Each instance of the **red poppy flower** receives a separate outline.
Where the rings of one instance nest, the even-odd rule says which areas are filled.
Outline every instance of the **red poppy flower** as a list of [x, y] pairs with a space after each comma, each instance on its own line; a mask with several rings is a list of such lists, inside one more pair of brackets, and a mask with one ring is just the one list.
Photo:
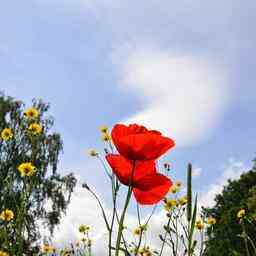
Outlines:
[[133, 188], [133, 193], [138, 203], [143, 204], [155, 204], [165, 197], [169, 190], [172, 185], [172, 181], [164, 175], [157, 173], [149, 175], [148, 175], [144, 177], [140, 181], [137, 185], [137, 186]]
[[171, 180], [165, 176], [156, 172], [156, 168], [154, 160], [146, 161], [135, 161], [129, 160], [120, 155], [108, 154], [106, 158], [112, 169], [120, 181], [122, 183], [126, 185], [132, 185], [134, 195], [138, 203], [143, 204], [154, 204], [160, 201], [168, 192], [172, 184]]
[[132, 160], [139, 160], [144, 161], [151, 160], [155, 160], [165, 153], [171, 148], [174, 147], [175, 143], [172, 139], [163, 136], [160, 132], [153, 130], [147, 130], [144, 126], [140, 126], [136, 124], [134, 124], [127, 126], [122, 124], [118, 124], [113, 127], [111, 135], [114, 143], [119, 153], [126, 158]]

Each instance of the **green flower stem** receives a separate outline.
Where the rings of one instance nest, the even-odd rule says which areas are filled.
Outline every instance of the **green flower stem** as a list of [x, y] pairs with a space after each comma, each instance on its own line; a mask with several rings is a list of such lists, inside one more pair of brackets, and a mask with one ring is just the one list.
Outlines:
[[159, 255], [160, 256], [162, 256], [163, 250], [166, 243], [167, 236], [168, 234], [168, 230], [170, 226], [171, 221], [171, 217], [169, 217], [169, 219], [166, 228], [167, 226], [167, 229], [164, 236], [162, 243], [161, 249]]
[[120, 244], [123, 230], [123, 225], [125, 217], [130, 200], [132, 192], [132, 186], [129, 186], [124, 207], [120, 220], [119, 225], [117, 238], [116, 243], [116, 247], [115, 256], [118, 256], [120, 248]]
[[[128, 247], [127, 247], [125, 239], [123, 233], [122, 234], [122, 240], [124, 244], [124, 246], [126, 250], [127, 255], [129, 256], [130, 255], [128, 251]], [[119, 222], [119, 217], [117, 213], [117, 210], [116, 213], [116, 217], [118, 225], [119, 225], [120, 221]], [[123, 249], [121, 248], [119, 249], [123, 251]], [[112, 249], [114, 248], [113, 246]]]
[[189, 222], [191, 221], [192, 209], [192, 165], [193, 164], [189, 163], [187, 169], [187, 221]]
[[[97, 157], [101, 163], [103, 167], [105, 172], [110, 180], [112, 181], [112, 176], [110, 172], [106, 166], [103, 160], [100, 156], [97, 156]], [[113, 187], [112, 188], [113, 190]]]
[[101, 209], [104, 220], [108, 231], [110, 230], [110, 227], [107, 219], [106, 214], [102, 205], [98, 197], [94, 191], [93, 191], [88, 187], [87, 186], [88, 191], [92, 194], [98, 203]]
[[111, 180], [112, 186], [112, 190], [113, 208], [112, 217], [110, 226], [109, 235], [108, 248], [109, 252], [109, 256], [111, 256], [111, 254], [112, 248], [111, 250], [112, 244], [112, 237], [113, 229], [115, 221], [116, 209], [116, 203], [118, 188], [118, 182], [115, 176], [114, 177], [114, 173], [112, 173]]
[[181, 216], [181, 208], [179, 208], [178, 211], [177, 215], [176, 213], [175, 224], [176, 240], [175, 251], [175, 255], [179, 254], [178, 253], [179, 237], [178, 222], [178, 220]]
[[118, 256], [120, 248], [121, 239], [123, 236], [122, 237], [123, 231], [123, 225], [125, 217], [128, 207], [131, 198], [133, 186], [132, 185], [133, 178], [135, 169], [136, 161], [134, 160], [133, 162], [131, 175], [129, 185], [125, 202], [122, 214], [119, 222], [118, 233], [116, 243], [116, 247], [115, 256]]

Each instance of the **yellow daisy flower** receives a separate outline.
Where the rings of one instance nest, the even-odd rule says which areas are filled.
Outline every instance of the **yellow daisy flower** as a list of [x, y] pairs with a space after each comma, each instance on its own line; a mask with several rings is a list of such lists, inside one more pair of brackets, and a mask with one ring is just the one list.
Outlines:
[[87, 239], [87, 242], [86, 244], [89, 248], [92, 244], [92, 240], [91, 239]]
[[141, 256], [152, 256], [153, 254], [150, 250], [149, 248], [141, 248], [140, 250], [139, 248], [138, 255]]
[[145, 224], [143, 225], [141, 225], [133, 230], [133, 235], [139, 235], [143, 232], [147, 230], [147, 225]]
[[0, 250], [0, 256], [9, 256], [9, 253], [5, 252], [2, 250]]
[[18, 170], [20, 173], [22, 177], [27, 176], [32, 176], [36, 171], [36, 167], [30, 162], [26, 162], [24, 163], [23, 163], [18, 166]]
[[181, 181], [177, 181], [176, 180], [175, 185], [177, 188], [181, 188], [182, 184], [182, 182]]
[[86, 243], [87, 240], [84, 236], [82, 239], [81, 237], [81, 242], [84, 243]]
[[186, 205], [187, 203], [187, 196], [184, 196], [178, 199], [178, 203], [182, 206]]
[[166, 211], [170, 211], [171, 209], [177, 205], [177, 201], [173, 199], [166, 199], [164, 202], [164, 208]]
[[98, 155], [98, 153], [94, 150], [93, 149], [89, 151], [89, 155], [93, 157], [99, 156]]
[[201, 220], [197, 220], [195, 224], [195, 226], [198, 230], [202, 230], [204, 227], [204, 222]]
[[100, 132], [103, 133], [107, 133], [108, 131], [108, 127], [106, 126], [101, 126], [100, 128]]
[[33, 108], [27, 108], [29, 109], [25, 110], [24, 115], [26, 118], [33, 119], [38, 117], [39, 115], [39, 113], [37, 109], [32, 107]]
[[179, 188], [175, 185], [172, 185], [169, 190], [169, 193], [173, 193], [174, 194], [178, 192], [179, 192]]
[[133, 235], [137, 236], [141, 235], [142, 231], [140, 227], [138, 227], [133, 230]]
[[45, 253], [51, 253], [55, 252], [55, 248], [52, 246], [46, 244], [42, 246], [42, 252]]
[[36, 135], [41, 133], [42, 132], [42, 128], [40, 124], [36, 123], [33, 123], [29, 125], [28, 129], [32, 134]]
[[207, 224], [212, 225], [216, 224], [216, 219], [212, 217], [209, 217], [207, 220]]
[[71, 250], [67, 249], [66, 247], [63, 251], [62, 249], [61, 255], [64, 256], [71, 256], [71, 252], [72, 254]]
[[90, 228], [89, 226], [82, 224], [79, 226], [79, 232], [82, 233], [88, 232]]
[[246, 212], [245, 213], [245, 209], [240, 209], [237, 214], [237, 218], [241, 219], [242, 218], [244, 217]]
[[13, 219], [14, 218], [14, 214], [12, 210], [8, 209], [7, 209], [3, 211], [2, 211], [0, 215], [0, 219], [4, 220], [5, 221], [9, 221]]
[[11, 129], [10, 128], [6, 128], [2, 130], [1, 134], [1, 138], [6, 141], [7, 140], [11, 139], [13, 137], [13, 133]]
[[103, 133], [101, 139], [102, 137], [102, 140], [106, 142], [111, 141], [111, 136], [107, 133]]

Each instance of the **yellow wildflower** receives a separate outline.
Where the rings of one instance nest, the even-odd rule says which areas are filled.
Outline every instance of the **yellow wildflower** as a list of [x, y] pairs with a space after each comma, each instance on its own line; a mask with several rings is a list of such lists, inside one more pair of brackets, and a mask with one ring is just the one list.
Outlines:
[[147, 247], [145, 248], [143, 248], [139, 249], [138, 254], [140, 256], [152, 256], [153, 255], [149, 248]]
[[42, 126], [40, 124], [36, 123], [33, 123], [29, 125], [28, 129], [32, 134], [36, 135], [41, 133], [42, 131]]
[[133, 235], [137, 236], [136, 235], [138, 236], [141, 235], [142, 231], [140, 227], [138, 227], [133, 230]]
[[147, 230], [147, 225], [145, 224], [143, 225], [141, 225], [133, 230], [133, 235], [141, 235], [142, 232]]
[[82, 223], [79, 227], [79, 231], [80, 233], [84, 233], [89, 231], [90, 227], [83, 224]]
[[166, 199], [164, 202], [164, 208], [166, 211], [170, 211], [171, 209], [177, 205], [177, 201], [173, 199]]
[[245, 209], [240, 209], [237, 214], [237, 218], [241, 219], [242, 218], [244, 217], [246, 212], [245, 213]]
[[216, 224], [216, 219], [212, 217], [209, 217], [207, 220], [207, 224], [212, 225]]
[[9, 253], [5, 252], [2, 250], [0, 250], [0, 256], [9, 256]]
[[81, 240], [82, 243], [86, 246], [90, 247], [92, 244], [92, 240], [88, 238], [83, 237]]
[[102, 136], [102, 140], [107, 142], [110, 141], [111, 141], [111, 136], [107, 133], [103, 133]]
[[86, 243], [87, 240], [84, 236], [82, 239], [81, 237], [81, 242]]
[[180, 191], [182, 183], [179, 181], [178, 181], [174, 183], [169, 190], [169, 192], [174, 194]]
[[4, 140], [8, 140], [12, 138], [13, 137], [13, 133], [11, 129], [10, 128], [6, 128], [2, 130], [1, 134], [1, 138]]
[[32, 176], [36, 171], [36, 169], [34, 165], [30, 162], [27, 162], [23, 163], [18, 166], [18, 170], [20, 173], [22, 177], [27, 176]]
[[195, 224], [195, 226], [198, 230], [202, 230], [204, 227], [204, 222], [201, 220], [197, 220]]
[[42, 252], [45, 253], [51, 253], [55, 252], [55, 248], [52, 246], [46, 244], [42, 246]]
[[89, 248], [92, 244], [92, 240], [91, 239], [87, 239], [87, 245]]
[[71, 252], [72, 254], [71, 250], [67, 249], [66, 247], [63, 251], [62, 249], [61, 255], [64, 256], [71, 256]]
[[5, 221], [9, 221], [13, 219], [14, 218], [14, 214], [12, 210], [8, 209], [7, 209], [3, 211], [2, 211], [0, 215], [0, 219], [4, 220]]
[[89, 151], [89, 155], [93, 157], [99, 156], [98, 155], [98, 153], [94, 150], [93, 149]]
[[32, 107], [33, 108], [27, 108], [29, 109], [25, 110], [24, 115], [25, 117], [30, 119], [37, 118], [39, 114], [38, 110], [37, 109]]
[[105, 134], [106, 133], [108, 132], [108, 127], [104, 125], [105, 126], [101, 126], [100, 128], [100, 132]]
[[176, 181], [175, 184], [176, 187], [179, 188], [182, 186], [182, 182], [180, 181]]
[[183, 205], [187, 204], [187, 196], [184, 196], [178, 199], [178, 203], [182, 206], [185, 206]]
[[174, 194], [178, 192], [179, 190], [179, 188], [177, 186], [173, 185], [172, 185], [169, 190], [169, 192]]

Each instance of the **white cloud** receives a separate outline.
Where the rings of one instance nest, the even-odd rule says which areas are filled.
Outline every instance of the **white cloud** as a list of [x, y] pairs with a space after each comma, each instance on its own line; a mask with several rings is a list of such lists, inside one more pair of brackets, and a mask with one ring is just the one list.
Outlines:
[[[67, 213], [62, 219], [61, 223], [55, 231], [53, 238], [53, 245], [58, 248], [62, 248], [69, 245], [71, 242], [75, 242], [81, 237], [78, 231], [79, 224], [85, 224], [91, 226], [91, 236], [93, 243], [93, 255], [97, 256], [106, 255], [107, 242], [108, 236], [104, 221], [103, 220], [100, 209], [97, 203], [90, 193], [86, 189], [82, 188], [81, 183], [79, 183], [72, 196], [71, 202], [68, 208]], [[165, 224], [166, 220], [164, 211], [160, 211], [151, 218], [150, 225], [147, 235], [147, 243], [154, 249], [159, 248], [161, 242], [157, 235], [164, 231], [162, 227]], [[132, 235], [132, 229], [138, 226], [138, 221], [136, 216], [128, 213], [126, 217], [125, 224], [129, 229], [124, 234], [129, 241], [133, 241], [134, 237]], [[105, 205], [104, 208], [107, 213], [110, 217], [111, 209]], [[143, 224], [148, 217], [148, 214], [141, 219]], [[115, 235], [113, 235], [113, 239], [115, 242]]]
[[[82, 187], [81, 183], [79, 182], [75, 189], [74, 194], [73, 192], [71, 202], [68, 208], [67, 213], [62, 219], [60, 224], [55, 231], [53, 238], [53, 245], [59, 248], [63, 248], [63, 246], [68, 246], [71, 242], [73, 243], [79, 240], [81, 237], [78, 231], [79, 224], [85, 224], [91, 226], [90, 232], [93, 243], [93, 252], [95, 256], [105, 255], [107, 244], [108, 235], [104, 220], [103, 219], [101, 211], [98, 204], [95, 199], [88, 190]], [[137, 224], [136, 218], [132, 215], [128, 214], [126, 220], [125, 225], [131, 227], [135, 227]], [[106, 214], [110, 217], [111, 213], [111, 209], [103, 204]]]
[[212, 184], [204, 190], [201, 194], [199, 201], [199, 205], [201, 206], [208, 207], [212, 207], [214, 204], [214, 199], [216, 195], [222, 192], [223, 188], [227, 183], [227, 182], [230, 178], [230, 180], [238, 179], [243, 172], [244, 172], [248, 169], [243, 162], [237, 161], [232, 160], [234, 159], [230, 159], [229, 164], [225, 169], [222, 174], [216, 182]]
[[56, 230], [54, 236], [54, 246], [60, 246], [67, 245], [71, 242], [77, 241], [79, 237], [78, 226], [82, 224], [90, 225], [93, 238], [96, 239], [100, 236], [102, 236], [104, 232], [104, 224], [99, 207], [98, 207], [97, 203], [89, 192], [79, 184], [72, 195], [72, 199], [67, 211], [67, 214], [62, 218], [60, 226]]
[[128, 51], [127, 56], [116, 62], [120, 73], [120, 84], [122, 84], [122, 89], [135, 94], [142, 104], [142, 110], [127, 118], [126, 122], [137, 122], [153, 128], [162, 130], [166, 134], [176, 139], [178, 146], [187, 146], [198, 142], [209, 134], [218, 123], [229, 101], [230, 93], [226, 74], [223, 67], [219, 67], [217, 63], [211, 62], [200, 57], [184, 56], [176, 56], [167, 51], [157, 50], [145, 50], [140, 50]]

